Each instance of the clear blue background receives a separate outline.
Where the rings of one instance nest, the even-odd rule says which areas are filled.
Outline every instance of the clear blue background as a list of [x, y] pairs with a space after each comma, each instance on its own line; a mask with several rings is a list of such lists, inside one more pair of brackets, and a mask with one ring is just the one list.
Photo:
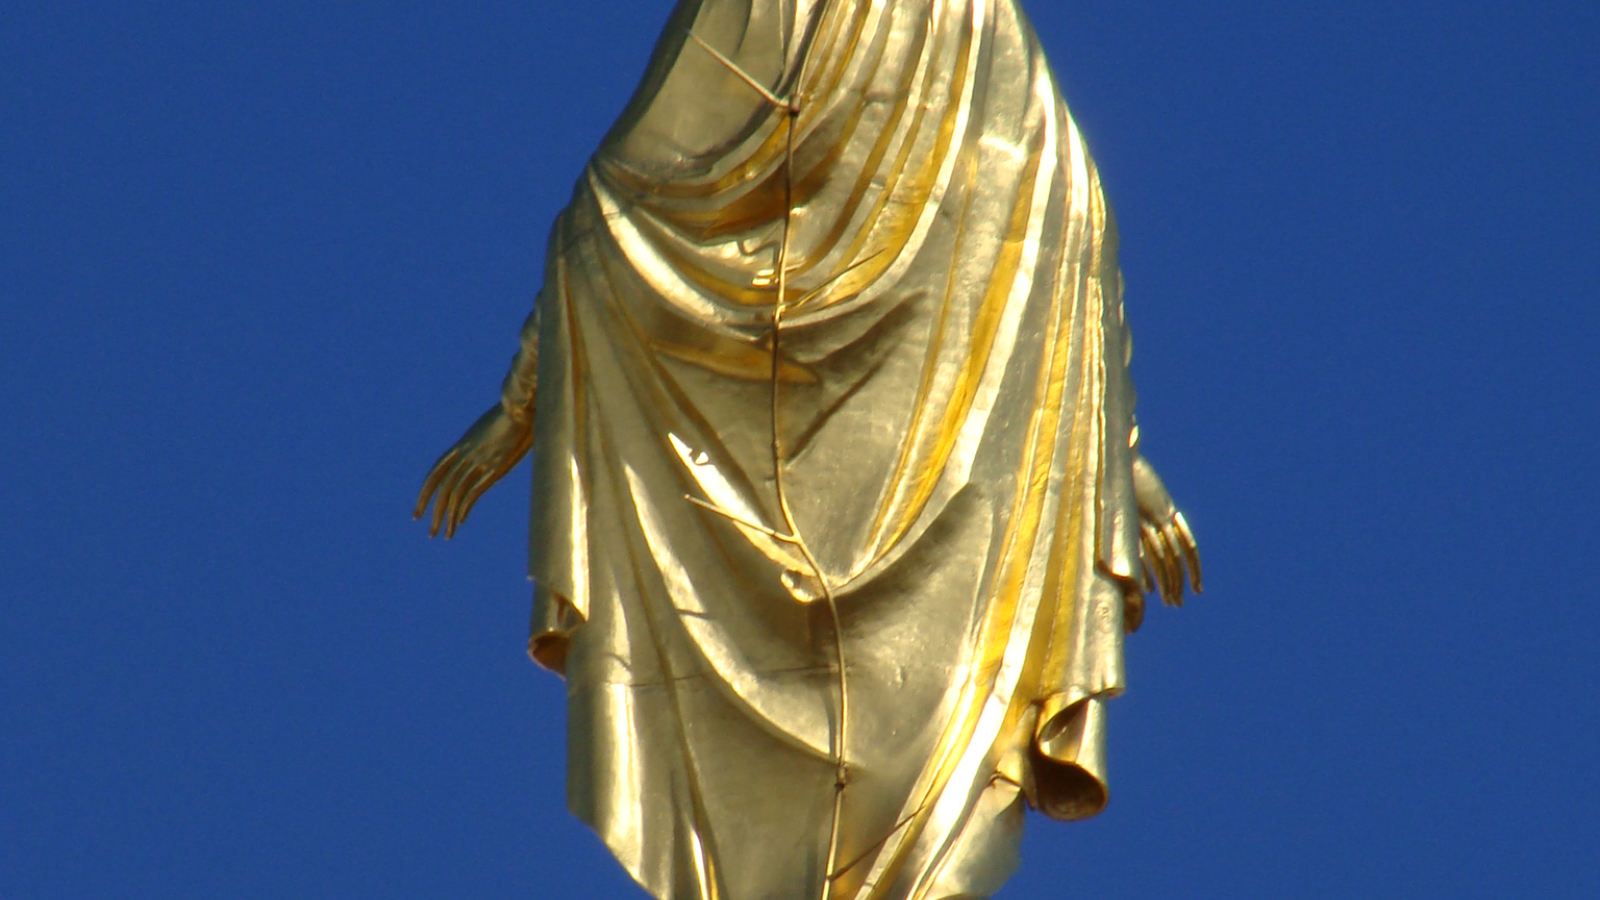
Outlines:
[[[563, 807], [563, 685], [525, 659], [527, 469], [489, 493], [454, 543], [430, 542], [408, 512], [426, 467], [491, 402], [540, 279], [545, 235], [587, 156], [628, 97], [669, 8], [667, 1], [421, 3], [9, 1], [0, 8], [0, 898], [636, 897], [625, 875]], [[1113, 706], [1113, 804], [1085, 824], [1031, 820], [1023, 869], [1001, 898], [1600, 897], [1600, 721], [1596, 568], [1600, 482], [1600, 7], [1591, 2], [1191, 2], [1108, 4], [1033, 1], [1029, 7], [1121, 218], [1146, 448], [1189, 513], [1206, 555], [1207, 593], [1180, 611], [1155, 609], [1129, 647], [1131, 692]]]

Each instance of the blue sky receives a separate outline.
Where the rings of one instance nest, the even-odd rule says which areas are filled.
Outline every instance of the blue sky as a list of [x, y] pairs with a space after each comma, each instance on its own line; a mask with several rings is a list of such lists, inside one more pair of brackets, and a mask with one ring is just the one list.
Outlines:
[[[487, 495], [455, 542], [429, 542], [408, 511], [427, 466], [494, 397], [541, 275], [544, 237], [587, 156], [628, 97], [669, 8], [664, 2], [294, 3], [11, 1], [0, 10], [0, 641], [0, 898], [641, 897], [563, 804], [563, 686], [525, 659], [527, 468]], [[1155, 608], [1129, 646], [1131, 691], [1112, 707], [1112, 806], [1084, 824], [1030, 820], [1023, 870], [1000, 898], [1600, 897], [1596, 558], [1600, 488], [1600, 6], [1574, 2], [1032, 4], [1028, 5], [1119, 213], [1145, 448], [1187, 511], [1205, 552], [1207, 593], [1179, 611]]]

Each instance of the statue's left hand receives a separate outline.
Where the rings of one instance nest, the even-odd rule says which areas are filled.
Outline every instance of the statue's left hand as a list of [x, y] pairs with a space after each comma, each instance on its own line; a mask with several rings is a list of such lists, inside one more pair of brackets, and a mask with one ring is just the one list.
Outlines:
[[443, 526], [447, 540], [466, 519], [475, 502], [486, 490], [514, 467], [530, 449], [532, 438], [532, 423], [511, 416], [501, 404], [497, 404], [475, 422], [460, 440], [433, 465], [422, 487], [413, 517], [419, 520], [433, 501], [433, 509], [429, 531], [430, 536], [436, 536]]
[[1201, 590], [1201, 567], [1196, 541], [1182, 513], [1177, 509], [1160, 477], [1145, 459], [1136, 453], [1133, 466], [1133, 483], [1141, 520], [1142, 556], [1164, 603], [1173, 606], [1182, 605], [1185, 573], [1193, 591], [1198, 594]]

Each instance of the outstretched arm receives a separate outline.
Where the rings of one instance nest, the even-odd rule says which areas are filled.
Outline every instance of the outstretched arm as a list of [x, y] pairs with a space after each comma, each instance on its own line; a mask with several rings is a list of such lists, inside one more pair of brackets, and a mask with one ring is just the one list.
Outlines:
[[424, 481], [413, 516], [419, 520], [433, 503], [429, 534], [435, 537], [443, 527], [447, 540], [467, 517], [478, 498], [509, 471], [528, 453], [532, 439], [537, 380], [538, 339], [538, 307], [523, 324], [521, 346], [503, 383], [501, 401], [483, 414], [467, 431], [462, 438], [438, 459]]

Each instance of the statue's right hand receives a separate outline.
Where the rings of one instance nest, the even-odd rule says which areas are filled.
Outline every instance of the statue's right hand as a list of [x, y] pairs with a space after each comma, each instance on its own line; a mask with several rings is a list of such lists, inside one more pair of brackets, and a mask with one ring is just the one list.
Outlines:
[[452, 537], [456, 529], [466, 518], [475, 502], [486, 490], [514, 467], [529, 450], [532, 440], [532, 423], [511, 417], [501, 404], [497, 404], [476, 421], [456, 444], [443, 454], [430, 471], [422, 487], [414, 513], [414, 519], [420, 519], [433, 502], [429, 536], [436, 536], [443, 526], [447, 540]]

